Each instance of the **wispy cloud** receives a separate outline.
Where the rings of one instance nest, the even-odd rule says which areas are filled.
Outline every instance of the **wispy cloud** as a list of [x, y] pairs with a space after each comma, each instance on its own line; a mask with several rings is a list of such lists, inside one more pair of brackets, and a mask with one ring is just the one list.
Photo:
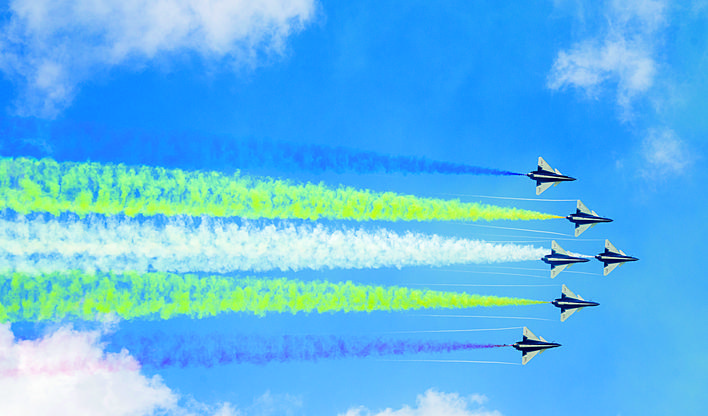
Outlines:
[[477, 394], [467, 397], [462, 397], [456, 393], [444, 393], [429, 389], [424, 393], [417, 396], [416, 403], [416, 407], [412, 407], [405, 405], [401, 408], [396, 410], [389, 408], [376, 412], [372, 412], [364, 407], [351, 408], [345, 413], [339, 415], [341, 416], [501, 416], [500, 412], [496, 410], [487, 410], [482, 406], [487, 400], [486, 396]]
[[21, 91], [17, 106], [18, 114], [52, 117], [68, 105], [76, 94], [80, 83], [116, 65], [143, 65], [159, 56], [180, 53], [195, 53], [209, 60], [226, 60], [233, 64], [253, 65], [260, 56], [282, 53], [288, 35], [299, 30], [314, 17], [315, 0], [266, 0], [229, 2], [214, 0], [164, 0], [160, 1], [140, 0], [127, 1], [123, 0], [14, 0], [9, 3], [10, 18], [0, 31], [0, 70], [18, 85]]
[[632, 103], [635, 97], [648, 91], [654, 84], [659, 65], [655, 59], [657, 44], [661, 42], [660, 33], [665, 24], [666, 4], [661, 0], [632, 0], [626, 1], [614, 0], [608, 3], [606, 11], [607, 24], [603, 32], [594, 37], [577, 42], [568, 49], [559, 52], [548, 77], [548, 88], [555, 90], [573, 87], [583, 91], [589, 98], [596, 98], [606, 85], [613, 85], [616, 89], [616, 100], [622, 111], [623, 118], [630, 118]]
[[647, 133], [642, 143], [642, 154], [643, 158], [648, 165], [648, 169], [643, 170], [643, 176], [653, 179], [668, 174], [682, 174], [693, 163], [693, 157], [689, 151], [686, 144], [676, 135], [674, 131], [668, 128], [651, 128]]
[[[609, 0], [600, 6], [606, 21], [597, 34], [577, 41], [567, 49], [559, 51], [547, 79], [547, 86], [553, 90], [577, 89], [590, 99], [598, 99], [609, 91], [614, 92], [620, 119], [635, 126], [644, 124], [655, 127], [635, 129], [646, 133], [638, 138], [632, 160], [641, 162], [633, 167], [638, 177], [653, 181], [667, 174], [681, 175], [688, 172], [696, 157], [689, 147], [670, 126], [657, 124], [668, 105], [666, 96], [672, 96], [671, 71], [667, 70], [669, 63], [663, 58], [662, 49], [666, 43], [665, 36], [669, 27], [670, 3], [665, 0]], [[642, 107], [650, 113], [642, 115], [635, 114], [634, 109], [641, 100], [647, 105]], [[623, 160], [617, 160], [618, 169], [625, 165]], [[566, 5], [567, 1], [557, 1], [555, 5]], [[584, 22], [584, 14], [580, 13], [579, 21]]]

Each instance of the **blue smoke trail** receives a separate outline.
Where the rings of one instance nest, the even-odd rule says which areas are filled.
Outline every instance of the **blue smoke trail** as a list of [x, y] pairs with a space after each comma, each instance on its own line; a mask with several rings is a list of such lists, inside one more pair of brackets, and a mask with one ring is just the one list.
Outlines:
[[[304, 171], [315, 173], [330, 172], [342, 173], [349, 172], [364, 174], [372, 173], [437, 174], [515, 176], [524, 174], [504, 170], [445, 162], [434, 161], [423, 157], [395, 156], [341, 147], [292, 143], [255, 139], [236, 139], [226, 136], [210, 136], [202, 134], [169, 134], [135, 131], [113, 132], [90, 125], [73, 125], [59, 124], [48, 129], [15, 123], [14, 128], [3, 128], [0, 132], [5, 137], [2, 151], [5, 156], [30, 156], [38, 158], [47, 157], [62, 161], [75, 161], [118, 162], [130, 165], [157, 165], [170, 168], [193, 169], [205, 169], [231, 172], [237, 169], [276, 169], [283, 172]], [[83, 145], [88, 141], [92, 142], [91, 146]]]
[[374, 338], [306, 335], [274, 337], [234, 335], [211, 335], [207, 336], [189, 335], [173, 335], [158, 333], [148, 336], [119, 338], [114, 335], [112, 345], [125, 347], [132, 356], [145, 367], [160, 369], [168, 367], [211, 367], [219, 365], [244, 363], [262, 365], [274, 362], [315, 361], [326, 359], [364, 358], [374, 356], [400, 356], [414, 354], [446, 353], [502, 347], [507, 345], [409, 340], [386, 340]]

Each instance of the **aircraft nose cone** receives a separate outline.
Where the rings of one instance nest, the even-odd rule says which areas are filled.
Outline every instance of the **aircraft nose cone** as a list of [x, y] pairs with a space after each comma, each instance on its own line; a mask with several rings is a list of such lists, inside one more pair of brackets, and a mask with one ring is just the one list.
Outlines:
[[581, 261], [579, 262], [588, 262], [591, 260], [587, 258], [583, 258], [579, 260]]

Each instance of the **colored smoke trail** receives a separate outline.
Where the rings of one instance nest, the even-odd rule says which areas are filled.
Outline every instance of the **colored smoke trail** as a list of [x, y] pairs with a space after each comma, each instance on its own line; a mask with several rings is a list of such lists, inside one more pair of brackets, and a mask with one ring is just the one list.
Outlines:
[[208, 217], [149, 217], [141, 220], [124, 217], [105, 217], [92, 214], [82, 219], [58, 219], [48, 215], [18, 216], [13, 220], [0, 219], [0, 270], [43, 273], [74, 269], [86, 271], [127, 271], [212, 272], [288, 270], [339, 268], [368, 268], [491, 263], [538, 260], [550, 250], [529, 245], [501, 244], [408, 232], [400, 234], [384, 229], [373, 230], [344, 228], [328, 228], [321, 225], [296, 225], [285, 222], [276, 225], [251, 222], [236, 223]]
[[218, 217], [270, 218], [329, 219], [409, 221], [448, 220], [526, 220], [564, 218], [558, 216], [532, 211], [473, 203], [463, 203], [458, 200], [445, 200], [359, 190], [349, 187], [329, 188], [322, 184], [307, 183], [300, 185], [281, 180], [253, 178], [239, 175], [226, 175], [218, 172], [188, 171], [143, 166], [135, 167], [108, 164], [59, 162], [48, 159], [37, 160], [22, 158], [0, 159], [0, 209], [8, 208], [22, 214], [33, 212], [47, 212], [56, 215], [62, 212], [72, 212], [82, 216], [91, 213], [111, 215], [122, 213], [128, 216], [161, 214], [169, 216], [183, 214], [195, 216], [206, 215]]
[[[417, 174], [426, 173], [466, 175], [524, 176], [524, 174], [503, 170], [446, 162], [435, 161], [420, 157], [394, 156], [368, 151], [361, 151], [348, 148], [259, 140], [230, 141], [212, 152], [225, 162], [219, 165], [232, 168], [263, 167], [273, 167], [287, 172], [298, 171], [306, 171], [320, 173], [328, 171], [338, 173], [353, 172], [362, 174], [377, 173], [402, 173]], [[196, 143], [200, 147], [205, 144], [198, 140], [179, 141], [181, 145], [189, 146]], [[195, 154], [185, 152], [181, 154]], [[214, 166], [212, 163], [205, 166]]]
[[[0, 324], [0, 379], [12, 377], [36, 380], [37, 377], [58, 377], [83, 375], [87, 377], [116, 372], [137, 372], [141, 369], [139, 363], [124, 351], [114, 353], [106, 352], [100, 339], [102, 334], [98, 331], [75, 331], [70, 326], [57, 328], [52, 332], [36, 339], [18, 339], [13, 333], [9, 324]], [[8, 398], [7, 389], [3, 389], [3, 399]]]
[[[422, 157], [395, 156], [369, 151], [362, 151], [349, 148], [285, 142], [259, 139], [236, 139], [232, 137], [194, 133], [184, 134], [163, 134], [156, 132], [142, 133], [135, 131], [117, 133], [111, 130], [105, 130], [92, 126], [90, 132], [64, 125], [44, 140], [48, 143], [45, 149], [38, 148], [28, 153], [50, 157], [50, 153], [63, 160], [82, 160], [105, 161], [107, 156], [112, 160], [119, 160], [124, 163], [138, 165], [143, 164], [188, 169], [199, 169], [207, 166], [215, 170], [233, 171], [234, 169], [265, 168], [277, 169], [282, 172], [306, 171], [316, 173], [331, 172], [340, 173], [351, 172], [363, 174], [379, 173], [477, 175], [516, 176], [523, 174], [502, 170], [432, 160]], [[10, 154], [28, 154], [27, 143], [11, 137], [37, 136], [37, 131], [18, 131], [7, 132], [6, 146]], [[186, 159], [176, 155], [190, 155]]]
[[80, 372], [92, 374], [108, 372], [131, 371], [139, 371], [140, 367], [139, 363], [132, 361], [127, 363], [119, 362], [94, 362], [89, 359], [75, 359], [39, 365], [23, 365], [22, 368], [0, 369], [0, 377], [51, 376], [73, 375]]
[[209, 336], [181, 336], [164, 334], [121, 340], [115, 344], [126, 347], [131, 355], [143, 366], [155, 368], [200, 366], [205, 367], [236, 363], [243, 363], [264, 365], [273, 362], [316, 361], [322, 359], [339, 359], [446, 353], [503, 347], [507, 345], [410, 340], [402, 339], [390, 340], [355, 337], [323, 336], [293, 336], [271, 337], [213, 335]]
[[462, 292], [450, 292], [412, 289], [394, 286], [387, 287], [355, 284], [351, 282], [335, 283], [320, 281], [307, 282], [282, 278], [276, 279], [234, 278], [219, 276], [176, 275], [167, 273], [125, 274], [102, 273], [90, 274], [73, 271], [36, 275], [13, 273], [0, 277], [0, 322], [59, 320], [67, 318], [90, 320], [112, 313], [123, 319], [148, 318], [166, 319], [177, 316], [200, 318], [228, 312], [246, 312], [261, 316], [273, 312], [278, 313], [402, 311], [422, 309], [455, 309], [475, 307], [542, 304], [548, 302], [516, 298], [475, 295]]
[[419, 157], [393, 156], [367, 151], [359, 151], [342, 147], [329, 147], [317, 145], [307, 145], [279, 142], [250, 141], [242, 143], [235, 143], [233, 150], [234, 166], [275, 166], [287, 171], [295, 169], [315, 172], [332, 171], [339, 173], [351, 171], [358, 173], [411, 173], [416, 174], [423, 173], [510, 176], [524, 176], [524, 174], [503, 170], [454, 163], [435, 161]]

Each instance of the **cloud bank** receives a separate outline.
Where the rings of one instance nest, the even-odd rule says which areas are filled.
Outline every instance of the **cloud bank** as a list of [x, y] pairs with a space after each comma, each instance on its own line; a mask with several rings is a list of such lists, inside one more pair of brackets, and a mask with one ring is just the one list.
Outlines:
[[107, 353], [99, 340], [102, 331], [77, 331], [65, 326], [37, 340], [17, 340], [11, 330], [9, 324], [0, 324], [0, 390], [3, 398], [0, 402], [0, 415], [42, 416], [49, 415], [64, 416], [131, 416], [146, 415], [205, 416], [289, 415], [303, 406], [300, 397], [284, 394], [273, 394], [268, 391], [260, 397], [256, 397], [251, 405], [240, 410], [228, 402], [212, 405], [208, 405], [177, 394], [164, 384], [160, 376], [147, 377], [141, 374], [139, 362], [124, 350], [119, 353]]
[[3, 398], [0, 402], [0, 414], [7, 415], [103, 415], [107, 416], [152, 414], [154, 411], [176, 409], [177, 398], [158, 376], [150, 378], [140, 375], [138, 363], [125, 352], [119, 354], [105, 353], [98, 342], [100, 332], [79, 332], [64, 328], [42, 339], [30, 341], [16, 340], [8, 325], [0, 325], [0, 388]]
[[377, 412], [372, 412], [364, 407], [351, 408], [345, 413], [338, 416], [501, 416], [502, 414], [496, 410], [487, 410], [482, 406], [487, 400], [486, 396], [482, 395], [473, 395], [465, 398], [456, 393], [444, 393], [429, 389], [424, 393], [416, 397], [416, 407], [411, 407], [405, 404], [402, 408], [395, 410], [390, 408]]
[[68, 105], [76, 94], [80, 83], [93, 77], [97, 73], [119, 65], [144, 65], [161, 55], [179, 53], [195, 53], [209, 60], [226, 60], [233, 64], [254, 64], [260, 55], [278, 54], [282, 52], [288, 35], [300, 30], [315, 16], [315, 0], [257, 0], [251, 1], [191, 0], [14, 0], [9, 3], [9, 18], [0, 31], [0, 71], [19, 86], [20, 94], [16, 111], [21, 115], [52, 117]]

